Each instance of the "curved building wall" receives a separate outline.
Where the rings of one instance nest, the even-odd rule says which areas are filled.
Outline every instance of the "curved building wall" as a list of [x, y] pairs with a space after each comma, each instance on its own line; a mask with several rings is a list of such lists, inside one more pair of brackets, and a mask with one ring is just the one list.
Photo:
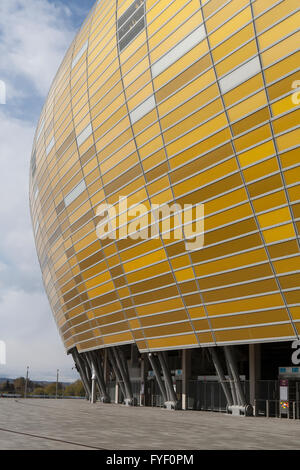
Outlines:
[[[299, 286], [299, 127], [300, 111], [294, 82], [299, 78], [299, 2], [295, 0], [234, 0], [227, 2], [219, 0], [141, 0], [131, 1], [102, 0], [97, 2], [67, 53], [50, 90], [36, 133], [31, 164], [30, 202], [37, 249], [45, 286], [57, 325], [67, 350], [77, 346], [79, 351], [135, 342], [141, 351], [291, 339], [297, 337], [300, 325]], [[127, 196], [129, 205], [143, 203], [149, 208], [156, 203], [204, 204], [205, 216], [204, 246], [200, 249], [188, 249], [185, 240], [165, 239], [160, 231], [157, 238], [135, 240], [131, 238], [99, 240], [96, 229], [98, 223], [97, 208], [104, 203], [117, 206], [120, 196]]]

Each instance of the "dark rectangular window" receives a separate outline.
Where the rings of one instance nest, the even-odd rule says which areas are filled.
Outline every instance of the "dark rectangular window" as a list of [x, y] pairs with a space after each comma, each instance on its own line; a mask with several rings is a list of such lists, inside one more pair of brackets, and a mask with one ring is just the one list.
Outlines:
[[145, 27], [145, 0], [135, 0], [133, 3], [118, 20], [118, 38], [119, 50], [122, 51]]

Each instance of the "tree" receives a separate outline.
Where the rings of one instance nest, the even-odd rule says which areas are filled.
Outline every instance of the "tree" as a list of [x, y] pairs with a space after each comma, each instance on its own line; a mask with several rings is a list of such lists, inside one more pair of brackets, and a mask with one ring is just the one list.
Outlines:
[[[45, 387], [45, 394], [55, 396], [56, 394], [56, 382], [50, 384]], [[57, 386], [58, 394], [60, 397], [63, 393], [63, 387], [61, 383], [58, 383], [58, 388]]]
[[15, 388], [13, 383], [12, 383], [8, 380], [7, 380], [1, 384], [0, 388], [1, 392], [8, 393], [13, 393], [15, 392]]
[[16, 393], [21, 394], [23, 395], [25, 391], [25, 383], [26, 381], [24, 377], [20, 377], [14, 380], [14, 386]]
[[34, 395], [46, 395], [45, 390], [43, 387], [36, 387], [33, 392]]
[[[24, 395], [25, 393], [25, 388], [26, 380], [24, 377], [20, 377], [14, 380], [14, 384], [15, 392], [18, 394]], [[27, 383], [27, 393], [29, 393], [33, 391], [34, 385], [32, 381], [28, 380]]]
[[83, 397], [86, 395], [85, 390], [81, 381], [82, 380], [77, 380], [77, 381], [67, 386], [64, 391], [64, 395], [67, 396], [79, 396]]

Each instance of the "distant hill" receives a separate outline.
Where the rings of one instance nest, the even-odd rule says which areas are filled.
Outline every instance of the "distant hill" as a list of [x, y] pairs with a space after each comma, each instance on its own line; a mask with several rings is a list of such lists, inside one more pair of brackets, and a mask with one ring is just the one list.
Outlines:
[[13, 382], [14, 379], [6, 378], [4, 378], [0, 377], [0, 383], [6, 382], [8, 379], [9, 382]]
[[[31, 380], [30, 378], [30, 382], [34, 383], [35, 385], [42, 386], [46, 386], [50, 384], [55, 383], [55, 380], [51, 381], [39, 381]], [[11, 378], [0, 377], [0, 384], [7, 381], [7, 380], [11, 383], [13, 383], [15, 379]], [[60, 381], [58, 382], [64, 386], [66, 386], [71, 385], [69, 384], [73, 382], [62, 382]], [[74, 381], [75, 383], [75, 380]]]

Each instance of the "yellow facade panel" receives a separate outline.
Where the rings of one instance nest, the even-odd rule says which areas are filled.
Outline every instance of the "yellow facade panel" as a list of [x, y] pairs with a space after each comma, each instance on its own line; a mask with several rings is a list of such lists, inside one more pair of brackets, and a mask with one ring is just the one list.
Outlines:
[[[298, 6], [295, 0], [249, 2], [245, 0], [221, 1], [141, 0], [138, 5], [132, 0], [121, 1], [108, 0], [97, 3], [87, 22], [79, 32], [54, 81], [42, 113], [31, 161], [30, 201], [37, 248], [46, 290], [66, 349], [77, 347], [79, 352], [116, 345], [136, 343], [140, 351], [187, 348], [216, 345], [293, 339], [300, 330], [299, 291], [299, 252], [297, 242], [300, 227], [299, 188], [299, 109], [297, 83], [299, 57]], [[185, 214], [193, 215], [184, 229], [179, 217], [170, 216], [171, 223], [179, 222], [179, 230], [175, 239], [173, 227], [169, 234], [160, 220], [158, 237], [150, 239], [151, 210], [154, 204], [204, 204], [204, 244], [194, 247], [177, 235], [191, 228], [203, 236], [195, 217], [196, 211], [188, 207]], [[99, 239], [99, 204], [117, 212], [120, 197], [127, 197], [128, 207], [145, 204], [143, 237], [138, 236], [139, 223], [135, 221], [136, 238], [129, 236]], [[133, 12], [140, 15], [138, 23], [127, 19]], [[128, 228], [134, 219], [132, 215], [122, 226]], [[116, 212], [116, 227], [120, 226], [121, 216]]]

